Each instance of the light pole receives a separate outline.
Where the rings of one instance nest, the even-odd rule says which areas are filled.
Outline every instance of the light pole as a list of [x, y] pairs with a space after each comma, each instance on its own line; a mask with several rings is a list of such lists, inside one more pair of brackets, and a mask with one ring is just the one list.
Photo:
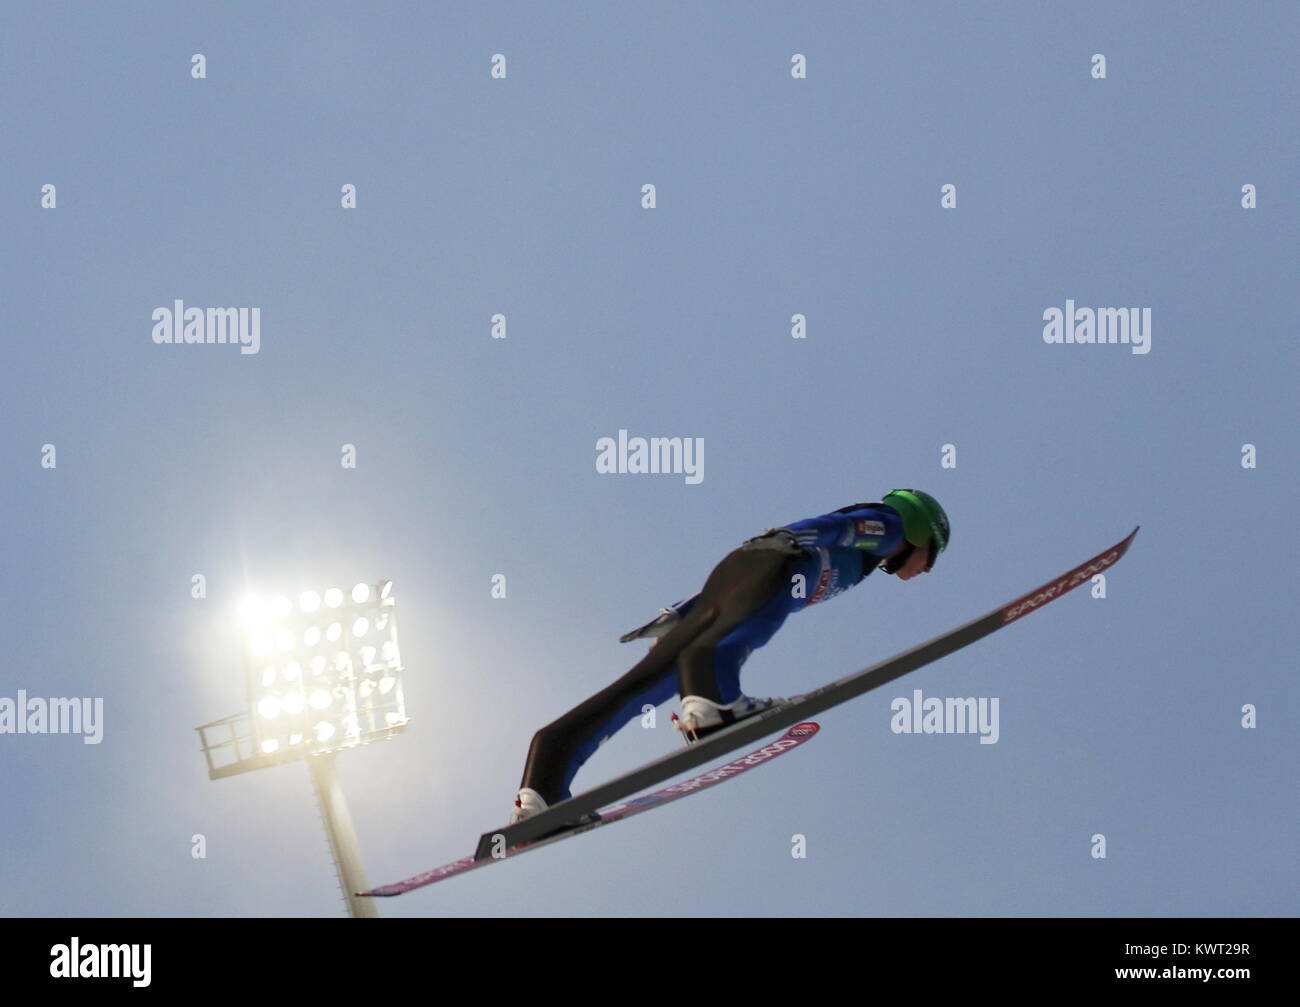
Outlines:
[[373, 899], [359, 897], [355, 893], [369, 890], [369, 884], [363, 866], [358, 842], [335, 769], [336, 752], [308, 758], [308, 765], [314, 791], [329, 841], [337, 875], [351, 916], [355, 918], [378, 918]]
[[302, 592], [296, 607], [286, 597], [247, 600], [241, 608], [246, 644], [249, 711], [197, 727], [211, 780], [305, 759], [340, 884], [352, 918], [377, 918], [373, 900], [354, 895], [369, 888], [354, 829], [336, 773], [335, 761], [339, 752], [392, 737], [407, 727], [395, 609], [390, 581], [355, 585], [347, 602], [341, 589]]

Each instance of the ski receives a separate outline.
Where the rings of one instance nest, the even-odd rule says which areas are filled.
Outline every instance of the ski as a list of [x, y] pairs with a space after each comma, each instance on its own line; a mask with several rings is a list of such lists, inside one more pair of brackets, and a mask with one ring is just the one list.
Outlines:
[[654, 807], [658, 807], [723, 782], [766, 762], [808, 740], [819, 731], [819, 724], [805, 721], [791, 728], [780, 738], [746, 755], [707, 772], [600, 811], [599, 820], [582, 824], [540, 840], [527, 841], [502, 850], [500, 856], [481, 859], [469, 856], [407, 879], [356, 894], [371, 897], [392, 897], [455, 876], [496, 861], [509, 858], [614, 822], [626, 819]]
[[578, 821], [583, 815], [687, 771], [784, 728], [810, 718], [954, 652], [1045, 606], [1116, 564], [1126, 554], [1140, 526], [1122, 541], [1056, 578], [986, 614], [908, 650], [737, 723], [701, 741], [559, 803], [519, 823], [481, 835], [474, 858], [480, 860], [491, 856], [493, 849], [512, 848]]

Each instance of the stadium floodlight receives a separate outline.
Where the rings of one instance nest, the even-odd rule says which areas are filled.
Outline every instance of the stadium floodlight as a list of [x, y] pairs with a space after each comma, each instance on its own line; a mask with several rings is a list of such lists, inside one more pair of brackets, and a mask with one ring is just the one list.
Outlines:
[[256, 596], [248, 596], [241, 603], [239, 607], [239, 614], [241, 623], [246, 629], [251, 630], [261, 627], [270, 621], [271, 615], [269, 605], [266, 601]]
[[306, 760], [324, 819], [344, 895], [352, 916], [376, 916], [372, 900], [353, 895], [368, 888], [354, 834], [333, 765], [337, 753], [395, 736], [408, 726], [391, 580], [356, 584], [347, 595], [339, 588], [301, 590], [296, 607], [285, 594], [248, 597], [238, 608], [243, 633], [249, 712], [197, 727], [212, 780], [297, 760]]
[[[323, 635], [311, 605], [302, 603], [320, 595], [312, 588], [302, 590], [296, 608], [283, 593], [252, 605], [248, 649], [252, 662], [248, 679], [250, 707], [262, 715], [252, 719], [256, 744], [276, 739], [280, 752], [290, 747], [288, 738], [294, 733], [315, 739], [314, 722], [309, 723], [312, 704], [303, 700], [302, 668], [312, 669], [311, 693], [323, 688], [331, 695], [340, 717], [352, 718], [356, 729], [335, 731], [327, 742], [310, 740], [305, 749], [315, 756], [386, 738], [407, 722], [402, 684], [402, 672], [390, 580], [374, 584], [358, 583], [347, 596], [337, 587], [323, 591], [325, 607], [332, 610]], [[361, 688], [367, 670], [381, 652], [391, 685], [387, 689]], [[267, 652], [268, 641], [274, 641], [271, 653]]]

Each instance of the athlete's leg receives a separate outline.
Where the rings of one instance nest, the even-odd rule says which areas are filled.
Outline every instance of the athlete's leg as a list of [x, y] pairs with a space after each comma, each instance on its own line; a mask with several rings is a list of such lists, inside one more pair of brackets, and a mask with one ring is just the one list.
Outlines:
[[741, 695], [739, 676], [741, 666], [753, 651], [766, 644], [782, 625], [789, 614], [804, 604], [804, 600], [793, 596], [793, 577], [802, 573], [805, 583], [816, 581], [817, 559], [809, 554], [798, 554], [791, 557], [780, 569], [777, 582], [763, 582], [761, 591], [757, 584], [734, 591], [722, 605], [718, 619], [681, 651], [677, 661], [679, 690], [681, 696], [695, 695], [723, 704], [729, 704]]
[[644, 706], [657, 706], [675, 696], [677, 686], [675, 673], [670, 667], [658, 680], [649, 682], [631, 672], [537, 732], [532, 741], [521, 787], [534, 788], [550, 805], [571, 796], [570, 786], [579, 769], [605, 741], [627, 723], [641, 714]]
[[768, 603], [729, 631], [716, 629], [717, 623], [685, 648], [678, 659], [678, 690], [681, 696], [695, 695], [723, 704], [730, 704], [742, 694], [739, 677], [741, 668], [752, 652], [765, 645], [780, 628], [795, 606], [788, 591], [779, 591]]
[[[671, 698], [680, 679], [673, 668], [678, 657], [703, 631], [718, 635], [706, 652], [710, 656], [720, 640], [752, 614], [788, 588], [785, 572], [793, 557], [804, 555], [800, 552], [747, 544], [729, 554], [714, 568], [689, 615], [619, 680], [540, 730], [532, 740], [520, 788], [533, 788], [550, 804], [571, 796], [570, 786], [579, 768], [599, 745], [648, 704], [656, 705]], [[687, 680], [694, 684], [695, 677], [715, 681], [713, 670], [702, 651], [696, 653], [695, 664], [708, 670]]]

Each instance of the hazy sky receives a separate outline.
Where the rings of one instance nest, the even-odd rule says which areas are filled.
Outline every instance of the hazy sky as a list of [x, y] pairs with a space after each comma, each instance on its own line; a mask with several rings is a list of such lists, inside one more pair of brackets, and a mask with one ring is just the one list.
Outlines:
[[[344, 912], [303, 764], [209, 782], [193, 727], [247, 707], [234, 607], [241, 596], [391, 577], [397, 594], [411, 730], [339, 759], [371, 883], [390, 882], [470, 852], [480, 832], [505, 822], [531, 733], [625, 671], [644, 651], [616, 638], [698, 587], [724, 553], [761, 530], [910, 485], [935, 493], [949, 511], [954, 539], [933, 573], [904, 584], [884, 575], [790, 620], [741, 680], [752, 695], [798, 694], [920, 642], [1052, 578], [1143, 525], [1101, 600], [1083, 590], [955, 655], [818, 718], [824, 731], [796, 753], [673, 806], [378, 906], [383, 915], [1295, 915], [1297, 908], [1295, 505], [1296, 495], [1296, 4], [404, 3], [371, 8], [317, 3], [5, 4], [0, 14], [5, 351], [2, 599], [13, 631], [0, 696], [102, 697], [104, 739], [0, 734], [0, 913], [7, 915], [330, 915]], [[261, 308], [261, 347], [155, 345], [150, 314], [174, 302]], [[890, 703], [916, 689], [928, 696], [998, 698], [1000, 736], [893, 734]], [[618, 434], [704, 439], [704, 477], [597, 473], [595, 443]], [[1043, 342], [1044, 311], [1076, 306], [1150, 308], [1150, 348]], [[657, 730], [629, 727], [601, 750], [576, 781], [581, 789], [675, 748], [664, 706]], [[356, 470], [340, 467], [341, 445], [357, 445]]]

